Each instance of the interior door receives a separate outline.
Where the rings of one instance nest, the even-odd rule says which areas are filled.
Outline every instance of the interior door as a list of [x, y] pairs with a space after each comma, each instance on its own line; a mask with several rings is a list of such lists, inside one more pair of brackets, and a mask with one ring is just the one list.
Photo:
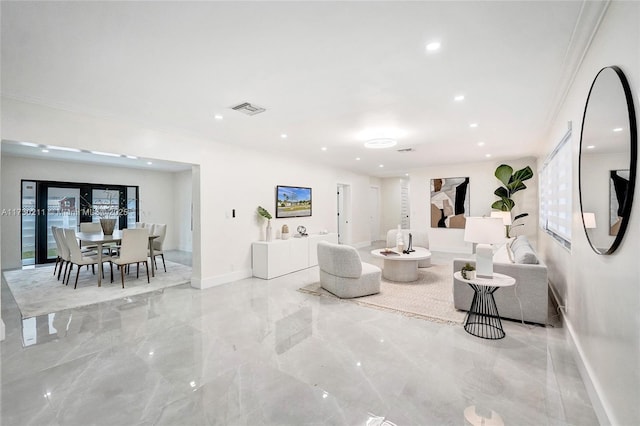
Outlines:
[[369, 203], [370, 201], [369, 210], [370, 232], [370, 238], [372, 242], [380, 239], [380, 199], [379, 188], [371, 186], [370, 191]]
[[350, 216], [350, 185], [338, 184], [337, 187], [337, 214], [338, 236], [338, 242], [341, 244], [348, 244], [351, 240]]
[[409, 187], [409, 182], [403, 178], [401, 181], [401, 216], [400, 221], [402, 229], [410, 229], [410, 210]]

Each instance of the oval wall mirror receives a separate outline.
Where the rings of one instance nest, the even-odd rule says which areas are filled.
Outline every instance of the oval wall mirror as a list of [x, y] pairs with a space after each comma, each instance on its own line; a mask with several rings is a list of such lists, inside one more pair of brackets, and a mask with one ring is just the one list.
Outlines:
[[588, 241], [595, 252], [599, 254], [612, 254], [620, 244], [624, 235], [630, 215], [635, 183], [637, 156], [637, 133], [635, 113], [631, 91], [627, 80], [622, 70], [615, 65], [600, 70], [592, 83], [584, 110], [579, 153], [579, 194], [583, 224]]

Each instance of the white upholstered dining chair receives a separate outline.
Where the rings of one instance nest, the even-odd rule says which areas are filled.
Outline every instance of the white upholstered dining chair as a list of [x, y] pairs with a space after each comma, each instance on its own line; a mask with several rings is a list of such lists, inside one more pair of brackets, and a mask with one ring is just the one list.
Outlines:
[[164, 256], [163, 247], [163, 243], [165, 239], [167, 228], [167, 224], [154, 224], [151, 231], [151, 235], [158, 235], [158, 237], [152, 240], [153, 250], [154, 259], [151, 259], [154, 263], [157, 272], [156, 256], [161, 256], [164, 269], [166, 273], [166, 266]]
[[[137, 268], [136, 273], [136, 278], [139, 278], [139, 263], [145, 263], [148, 284], [150, 283], [149, 274], [148, 251], [148, 246], [149, 232], [145, 229], [124, 229], [122, 232], [122, 238], [119, 256], [111, 257], [110, 261], [120, 267], [122, 286], [124, 289], [124, 274], [126, 265], [136, 264]], [[111, 271], [111, 280], [113, 283], [113, 265]]]
[[[77, 240], [75, 231], [72, 229], [64, 229], [64, 236], [67, 247], [69, 251], [69, 262], [70, 266], [67, 277], [66, 284], [68, 285], [70, 276], [73, 269], [73, 265], [77, 265], [77, 269], [74, 287], [76, 290], [81, 266], [91, 265], [94, 274], [95, 270], [94, 266], [98, 263], [98, 257], [92, 254], [88, 255], [84, 254], [81, 250]], [[103, 261], [109, 261], [108, 257], [103, 257]]]

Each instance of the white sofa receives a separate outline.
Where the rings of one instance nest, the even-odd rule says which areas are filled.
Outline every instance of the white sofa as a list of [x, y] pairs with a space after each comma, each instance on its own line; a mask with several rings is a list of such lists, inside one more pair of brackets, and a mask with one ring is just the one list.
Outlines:
[[325, 241], [320, 241], [317, 246], [318, 263], [320, 271], [320, 279], [321, 287], [340, 298], [351, 298], [380, 293], [381, 275], [381, 269], [374, 265], [362, 262], [357, 250], [350, 246], [337, 244]]
[[[420, 247], [429, 249], [429, 242], [428, 233], [426, 230], [406, 229], [402, 229], [404, 243], [406, 248], [409, 241], [409, 234], [412, 234], [412, 243], [413, 247]], [[386, 247], [392, 248], [396, 246], [397, 229], [392, 229], [387, 232], [386, 243]], [[431, 259], [426, 259], [418, 262], [418, 268], [431, 267]]]
[[[500, 317], [504, 318], [546, 325], [548, 318], [548, 289], [547, 268], [538, 258], [525, 236], [520, 236], [510, 243], [513, 248], [511, 251], [506, 244], [499, 248], [493, 256], [493, 266], [494, 272], [507, 275], [516, 279], [515, 286], [497, 289], [494, 296]], [[468, 311], [475, 291], [467, 284], [454, 278], [453, 288], [454, 304], [456, 309]], [[453, 259], [453, 272], [459, 271], [467, 263], [476, 264], [472, 259]]]

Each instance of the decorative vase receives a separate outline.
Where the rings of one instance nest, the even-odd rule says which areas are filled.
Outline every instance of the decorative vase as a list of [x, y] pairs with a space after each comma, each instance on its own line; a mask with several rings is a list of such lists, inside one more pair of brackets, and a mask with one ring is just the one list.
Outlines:
[[113, 234], [116, 223], [116, 219], [100, 219], [100, 223], [103, 231], [103, 234], [107, 235], [111, 235]]
[[284, 240], [288, 239], [290, 236], [288, 225], [286, 225], [286, 224], [282, 226], [281, 233], [281, 238]]
[[268, 241], [272, 241], [273, 236], [272, 231], [270, 220], [268, 220], [266, 231], [265, 240]]

